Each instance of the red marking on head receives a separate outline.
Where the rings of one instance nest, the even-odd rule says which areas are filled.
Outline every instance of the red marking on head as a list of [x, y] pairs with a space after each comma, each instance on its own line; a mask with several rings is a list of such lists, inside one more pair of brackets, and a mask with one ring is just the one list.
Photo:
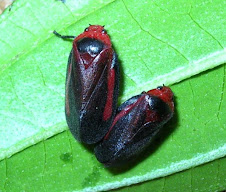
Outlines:
[[90, 38], [99, 40], [103, 42], [106, 46], [107, 47], [111, 47], [111, 43], [110, 38], [107, 33], [103, 26], [97, 25], [91, 25], [87, 28], [86, 28], [84, 32], [75, 38], [74, 42], [76, 42], [81, 39], [86, 38]]
[[111, 69], [108, 75], [108, 83], [107, 87], [108, 85], [107, 99], [104, 110], [103, 116], [103, 120], [105, 121], [109, 119], [111, 117], [112, 113], [113, 98], [115, 82], [115, 70], [113, 69]]
[[163, 100], [165, 102], [169, 105], [172, 111], [174, 111], [174, 104], [173, 99], [174, 95], [172, 91], [169, 87], [164, 86], [160, 86], [155, 89], [153, 89], [147, 92], [147, 94], [156, 96]]

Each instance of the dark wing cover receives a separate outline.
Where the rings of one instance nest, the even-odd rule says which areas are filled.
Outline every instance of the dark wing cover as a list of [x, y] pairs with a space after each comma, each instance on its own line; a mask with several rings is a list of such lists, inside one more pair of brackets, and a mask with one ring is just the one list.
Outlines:
[[126, 162], [130, 159], [137, 155], [145, 149], [150, 143], [153, 139], [156, 134], [158, 133], [165, 122], [146, 122], [147, 114], [146, 112], [149, 107], [149, 103], [144, 99], [141, 98], [142, 94], [131, 98], [128, 100], [119, 107], [120, 111], [130, 105], [136, 102], [137, 100], [142, 99], [139, 103], [134, 106], [130, 112], [118, 120], [112, 129], [110, 133], [108, 138], [98, 145], [95, 149], [95, 153], [98, 160], [103, 163], [107, 166], [117, 166], [122, 164]]
[[[74, 92], [75, 85], [75, 81], [73, 73], [73, 69], [72, 66], [74, 62], [74, 57], [72, 56], [73, 52], [73, 48], [72, 51], [70, 53], [68, 61], [66, 77], [65, 90], [65, 112], [67, 123], [69, 127], [70, 130], [76, 139], [78, 139], [79, 131], [79, 126], [80, 122], [79, 120], [78, 99], [79, 98], [75, 97], [75, 90]], [[79, 86], [78, 89], [80, 89]]]
[[[66, 118], [70, 129], [75, 138], [80, 141], [88, 144], [95, 143], [102, 139], [106, 133], [112, 121], [112, 119], [115, 113], [117, 101], [119, 85], [119, 69], [117, 57], [116, 53], [111, 49], [104, 49], [100, 54], [96, 56], [89, 68], [85, 70], [83, 65], [81, 63], [81, 59], [75, 50], [73, 50], [69, 58], [68, 66], [68, 70], [66, 82], [66, 100], [65, 104], [66, 110]], [[107, 100], [108, 84], [108, 76], [112, 69], [115, 73], [113, 96], [112, 101], [112, 113], [110, 118], [103, 122], [103, 114]]]

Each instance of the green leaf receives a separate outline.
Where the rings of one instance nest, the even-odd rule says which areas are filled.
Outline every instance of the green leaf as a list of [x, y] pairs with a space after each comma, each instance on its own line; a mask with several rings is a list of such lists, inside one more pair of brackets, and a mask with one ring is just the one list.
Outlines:
[[188, 191], [196, 191], [200, 192], [215, 191], [221, 191], [225, 190], [225, 176], [226, 162], [226, 158], [222, 158], [206, 164], [190, 169], [165, 177], [157, 179], [147, 182], [135, 185], [131, 189], [131, 186], [118, 189], [112, 191], [122, 192], [128, 192], [145, 191], [166, 192], [171, 191], [175, 192]]
[[[10, 12], [6, 11], [0, 18], [0, 94], [1, 98], [0, 105], [0, 160], [0, 191], [45, 191], [107, 190], [162, 177], [212, 161], [215, 167], [221, 167], [221, 160], [215, 160], [226, 155], [226, 119], [225, 80], [225, 67], [226, 55], [225, 48], [226, 42], [225, 33], [225, 11], [222, 0], [208, 1], [183, 1], [176, 0], [169, 2], [165, 0], [153, 1], [118, 0], [114, 1], [88, 0], [79, 1], [67, 0], [65, 4], [60, 1], [36, 1], [26, 2], [18, 0], [14, 3]], [[116, 169], [110, 170], [102, 166], [95, 158], [91, 149], [76, 142], [67, 129], [64, 114], [64, 85], [67, 60], [71, 47], [71, 42], [62, 40], [53, 35], [51, 31], [56, 30], [63, 34], [76, 35], [82, 32], [89, 23], [104, 25], [111, 37], [114, 47], [120, 58], [122, 70], [122, 80], [120, 102], [144, 90], [149, 90], [161, 84], [171, 85], [176, 97], [176, 112], [166, 131], [156, 143], [138, 159], [136, 165], [126, 167], [122, 170]], [[215, 190], [221, 190], [225, 188], [225, 177], [220, 169], [212, 174], [218, 179], [208, 180]], [[184, 185], [183, 191], [187, 190], [187, 186], [196, 188], [197, 184], [185, 176], [181, 180]], [[164, 184], [163, 179], [158, 181], [165, 186], [163, 190], [167, 191], [178, 178], [177, 174], [164, 179], [173, 178], [169, 183]], [[202, 173], [190, 170], [192, 177], [201, 179]], [[208, 191], [207, 184], [203, 185], [203, 190]], [[152, 180], [151, 185], [155, 186], [156, 180]], [[203, 168], [205, 173], [210, 168]]]

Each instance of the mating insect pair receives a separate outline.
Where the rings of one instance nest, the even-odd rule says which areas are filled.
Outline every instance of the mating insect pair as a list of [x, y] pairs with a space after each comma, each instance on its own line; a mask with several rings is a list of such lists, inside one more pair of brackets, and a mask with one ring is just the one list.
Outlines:
[[112, 47], [110, 39], [106, 31], [103, 26], [95, 25], [90, 25], [83, 33], [76, 37], [70, 36], [62, 36], [55, 32], [54, 33], [62, 38], [75, 38], [73, 42], [73, 47], [70, 54], [68, 62], [66, 82], [65, 110], [67, 123], [71, 132], [78, 141], [88, 144], [98, 143], [94, 150], [97, 158], [100, 162], [108, 166], [114, 166], [119, 165], [138, 154], [146, 148], [160, 130], [163, 125], [172, 117], [174, 110], [173, 93], [169, 87], [161, 86], [147, 92], [143, 92], [139, 95], [133, 97], [126, 101], [117, 109], [117, 101], [119, 90], [119, 65], [116, 53]]

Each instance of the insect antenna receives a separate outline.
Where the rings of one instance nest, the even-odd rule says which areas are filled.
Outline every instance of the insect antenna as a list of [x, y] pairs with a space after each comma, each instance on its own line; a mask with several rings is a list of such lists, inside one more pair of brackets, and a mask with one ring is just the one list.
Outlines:
[[54, 34], [58, 37], [62, 38], [63, 39], [74, 39], [77, 37], [75, 36], [62, 35], [57, 32], [54, 30], [53, 33]]

